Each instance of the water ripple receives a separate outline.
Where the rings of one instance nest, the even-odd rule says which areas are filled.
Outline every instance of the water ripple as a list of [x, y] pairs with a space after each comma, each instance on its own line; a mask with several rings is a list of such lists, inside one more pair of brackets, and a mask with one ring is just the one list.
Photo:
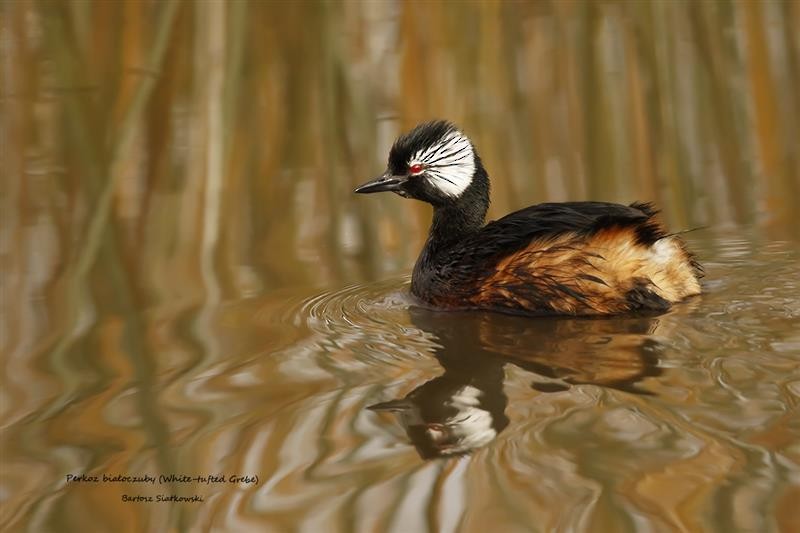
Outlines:
[[[767, 521], [798, 479], [800, 369], [800, 264], [797, 252], [777, 244], [757, 248], [744, 239], [695, 245], [707, 267], [706, 293], [659, 317], [619, 317], [601, 320], [533, 319], [478, 312], [446, 313], [418, 307], [408, 295], [408, 276], [325, 291], [285, 291], [223, 305], [207, 314], [206, 342], [194, 346], [183, 325], [160, 319], [152, 329], [153, 352], [160, 355], [150, 391], [170, 438], [163, 445], [176, 448], [176, 469], [195, 473], [258, 474], [258, 486], [186, 487], [207, 497], [202, 508], [180, 508], [187, 521], [224, 530], [272, 529], [401, 531], [438, 528], [522, 530], [534, 523], [544, 530], [589, 530], [601, 522], [613, 529], [704, 530], [703, 509], [728, 509], [719, 519], [726, 530], [772, 528]], [[12, 460], [8, 475], [22, 490], [15, 503], [35, 491], [49, 495], [33, 512], [23, 505], [5, 523], [15, 525], [31, 511], [29, 522], [41, 525], [82, 494], [82, 488], [41, 484], [62, 471], [160, 473], [144, 427], [151, 413], [140, 408], [142, 391], [118, 344], [119, 328], [111, 321], [98, 326], [109, 377], [106, 385], [5, 448]], [[218, 350], [205, 358], [194, 353], [208, 347]]]

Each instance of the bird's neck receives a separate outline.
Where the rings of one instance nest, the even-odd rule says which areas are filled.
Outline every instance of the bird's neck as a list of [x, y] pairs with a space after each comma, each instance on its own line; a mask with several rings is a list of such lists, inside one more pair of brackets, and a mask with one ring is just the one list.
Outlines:
[[457, 204], [445, 206], [434, 207], [433, 218], [425, 248], [426, 255], [433, 255], [438, 252], [450, 248], [476, 232], [484, 225], [485, 210], [473, 208], [469, 209]]
[[454, 206], [438, 206], [434, 208], [433, 220], [426, 243], [415, 264], [412, 276], [411, 293], [425, 301], [431, 301], [432, 295], [439, 289], [438, 284], [432, 282], [448, 250], [452, 249], [471, 235], [479, 231], [483, 224], [485, 213], [474, 210], [467, 210]]
[[482, 166], [476, 154], [476, 172], [470, 185], [458, 199], [434, 206], [433, 218], [426, 243], [416, 263], [412, 276], [411, 292], [425, 301], [431, 301], [432, 293], [441, 289], [442, 285], [435, 280], [446, 252], [463, 243], [467, 238], [476, 233], [482, 228], [489, 205], [489, 183], [488, 176]]
[[489, 181], [488, 176], [476, 154], [476, 170], [470, 185], [457, 200], [434, 206], [433, 218], [425, 248], [422, 253], [430, 258], [438, 252], [448, 249], [464, 240], [468, 236], [477, 232], [484, 224], [485, 218], [489, 205]]

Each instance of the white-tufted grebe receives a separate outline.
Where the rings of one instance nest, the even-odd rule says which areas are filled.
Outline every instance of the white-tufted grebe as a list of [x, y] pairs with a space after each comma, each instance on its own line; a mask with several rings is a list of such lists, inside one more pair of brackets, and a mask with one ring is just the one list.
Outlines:
[[430, 203], [435, 208], [429, 236], [413, 270], [411, 293], [424, 302], [442, 309], [481, 309], [541, 315], [607, 315], [641, 311], [665, 311], [674, 303], [700, 292], [701, 268], [679, 237], [667, 233], [655, 217], [657, 212], [650, 203], [634, 203], [629, 206], [600, 202], [545, 203], [529, 207], [483, 225], [489, 202], [489, 178], [470, 140], [450, 122], [436, 121], [421, 124], [396, 140], [390, 151], [387, 172], [354, 190], [358, 193], [389, 191]]

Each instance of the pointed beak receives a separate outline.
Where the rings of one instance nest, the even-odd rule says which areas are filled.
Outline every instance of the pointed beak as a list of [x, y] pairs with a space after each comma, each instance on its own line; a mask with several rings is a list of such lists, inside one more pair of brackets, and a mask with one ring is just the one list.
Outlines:
[[397, 176], [387, 172], [379, 177], [365, 183], [355, 189], [354, 192], [363, 194], [388, 191], [398, 192], [402, 183], [408, 179], [404, 176]]

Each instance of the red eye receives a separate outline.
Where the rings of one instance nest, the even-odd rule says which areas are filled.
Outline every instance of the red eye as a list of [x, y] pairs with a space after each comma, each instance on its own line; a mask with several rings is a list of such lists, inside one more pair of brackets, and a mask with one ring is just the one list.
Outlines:
[[410, 174], [418, 174], [423, 171], [424, 167], [422, 164], [415, 164], [411, 166], [410, 166], [409, 170]]

